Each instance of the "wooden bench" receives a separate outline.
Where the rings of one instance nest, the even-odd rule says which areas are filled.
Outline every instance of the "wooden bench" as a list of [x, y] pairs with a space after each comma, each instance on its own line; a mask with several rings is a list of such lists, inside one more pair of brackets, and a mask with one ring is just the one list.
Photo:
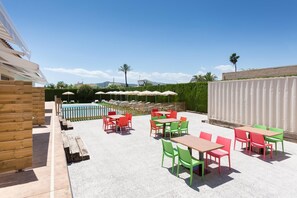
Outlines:
[[77, 136], [75, 137], [71, 135], [68, 135], [64, 132], [62, 132], [62, 135], [63, 145], [66, 157], [67, 163], [77, 162], [90, 159], [90, 157], [85, 145], [82, 140], [80, 136]]

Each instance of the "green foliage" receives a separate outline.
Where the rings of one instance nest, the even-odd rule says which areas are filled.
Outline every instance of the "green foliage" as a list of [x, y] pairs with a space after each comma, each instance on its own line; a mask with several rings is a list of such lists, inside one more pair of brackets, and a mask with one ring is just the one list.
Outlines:
[[56, 86], [57, 89], [62, 89], [67, 88], [68, 85], [62, 81], [59, 81]]
[[46, 85], [43, 87], [50, 89], [55, 89], [55, 85], [52, 83]]
[[[119, 96], [107, 94], [97, 95], [94, 94], [95, 92], [100, 91], [106, 92], [111, 91], [119, 91], [119, 89], [111, 89], [107, 88], [103, 89], [92, 89], [92, 94], [86, 102], [90, 102], [96, 99], [100, 99], [109, 100], [111, 99], [120, 100], [120, 99], [125, 100], [129, 99], [130, 100], [140, 100], [145, 101], [146, 99], [150, 102], [165, 103], [169, 101], [172, 102], [185, 102], [187, 111], [188, 110], [200, 112], [207, 113], [208, 88], [208, 82], [198, 82], [196, 83], [174, 84], [160, 85], [156, 86], [136, 87], [130, 87], [125, 89], [128, 91], [136, 90], [141, 91], [147, 90], [152, 91], [158, 91], [163, 92], [169, 90], [179, 94], [176, 96]], [[62, 96], [62, 100], [67, 100], [67, 96], [61, 94], [68, 91], [75, 93], [79, 93], [77, 89], [45, 89], [45, 97], [46, 101], [54, 101], [54, 94], [61, 98]], [[73, 97], [71, 94], [70, 98], [76, 101], [83, 102], [78, 96], [80, 94], [75, 94]]]
[[94, 96], [93, 88], [89, 85], [88, 85], [84, 84], [86, 85], [81, 85], [78, 90], [77, 93], [79, 102], [81, 103], [88, 102], [92, 102], [93, 100], [93, 94]]
[[214, 81], [218, 78], [217, 77], [216, 75], [211, 73], [212, 72], [208, 72], [204, 75], [194, 75], [190, 82], [199, 82], [210, 81]]
[[233, 64], [235, 68], [235, 72], [237, 72], [237, 68], [236, 64], [238, 60], [240, 57], [239, 55], [238, 57], [236, 53], [232, 53], [229, 59], [232, 64]]
[[126, 87], [128, 87], [127, 78], [127, 72], [130, 71], [131, 71], [131, 66], [130, 66], [126, 64], [123, 65], [119, 67], [119, 71], [120, 71], [124, 72], [125, 76], [125, 83]]

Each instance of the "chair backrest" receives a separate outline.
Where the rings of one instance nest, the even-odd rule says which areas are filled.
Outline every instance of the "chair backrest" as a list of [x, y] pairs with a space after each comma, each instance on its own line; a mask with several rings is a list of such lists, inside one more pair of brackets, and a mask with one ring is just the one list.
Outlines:
[[192, 160], [192, 158], [190, 153], [188, 149], [183, 149], [178, 146], [177, 145], [178, 152], [178, 156], [180, 160], [189, 164], [193, 163], [192, 162], [191, 158]]
[[155, 112], [153, 111], [152, 111], [151, 112], [151, 117], [155, 117], [159, 115]]
[[234, 128], [234, 130], [235, 138], [239, 138], [245, 140], [249, 139], [247, 137], [246, 131]]
[[254, 124], [253, 127], [255, 128], [262, 129], [266, 130], [267, 128], [268, 127], [264, 125]]
[[116, 111], [110, 111], [109, 110], [108, 115], [116, 115]]
[[164, 151], [173, 155], [174, 154], [174, 150], [172, 144], [172, 142], [164, 140], [165, 139], [161, 139], [162, 141], [163, 151]]
[[212, 135], [212, 134], [205, 132], [201, 131], [199, 137], [200, 138], [210, 141], [211, 141]]
[[154, 120], [152, 120], [154, 119], [150, 120], [151, 127], [154, 128], [156, 127], [156, 124]]
[[169, 117], [171, 118], [175, 118], [176, 120], [177, 116], [177, 111], [171, 111]]
[[187, 118], [185, 117], [180, 117], [180, 122], [187, 121]]
[[130, 122], [132, 119], [132, 114], [128, 113], [125, 114], [125, 115]]
[[151, 120], [155, 120], [160, 118], [157, 116], [153, 116], [155, 117], [151, 117]]
[[152, 108], [151, 112], [155, 112], [158, 111], [158, 108]]
[[178, 129], [179, 125], [179, 122], [171, 122], [170, 127], [171, 131], [172, 130]]
[[118, 121], [118, 125], [121, 126], [127, 126], [128, 125], [128, 121], [127, 117], [120, 117]]
[[283, 140], [284, 132], [284, 130], [279, 128], [274, 128], [270, 127], [269, 130], [274, 132], [278, 132], [282, 133], [282, 134], [274, 136], [273, 137], [278, 139]]
[[217, 143], [225, 146], [224, 147], [220, 149], [227, 151], [229, 153], [230, 153], [231, 139], [226, 138], [221, 136], [218, 136], [216, 142]]
[[188, 125], [189, 121], [182, 121], [180, 127], [180, 129], [187, 129], [188, 127]]
[[251, 142], [256, 143], [261, 145], [265, 145], [264, 136], [260, 134], [254, 133], [250, 133]]

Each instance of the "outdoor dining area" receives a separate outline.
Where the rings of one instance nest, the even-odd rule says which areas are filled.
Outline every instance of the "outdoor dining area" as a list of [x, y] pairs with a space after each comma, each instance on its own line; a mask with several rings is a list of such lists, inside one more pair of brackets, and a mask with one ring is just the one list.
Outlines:
[[[91, 159], [80, 163], [73, 164], [68, 167], [71, 181], [75, 196], [95, 196], [90, 192], [97, 192], [100, 188], [100, 196], [119, 197], [123, 193], [127, 196], [163, 197], [180, 196], [195, 196], [198, 191], [200, 196], [206, 196], [210, 194], [215, 197], [220, 197], [223, 192], [225, 198], [241, 189], [244, 197], [248, 195], [256, 196], [255, 191], [262, 192], [264, 183], [269, 183], [265, 188], [268, 192], [257, 194], [263, 196], [275, 195], [273, 189], [280, 185], [284, 186], [280, 192], [294, 192], [290, 183], [293, 182], [293, 178], [285, 176], [296, 174], [293, 167], [297, 165], [296, 149], [295, 144], [281, 139], [277, 140], [277, 150], [274, 142], [269, 141], [283, 135], [268, 126], [260, 130], [258, 125], [236, 127], [231, 129], [213, 125], [203, 121], [208, 116], [188, 112], [164, 111], [160, 109], [154, 108], [149, 115], [133, 116], [133, 123], [128, 125], [126, 115], [111, 112], [104, 119], [75, 122], [73, 133], [79, 133], [85, 142], [91, 155]], [[262, 153], [259, 140], [254, 138], [253, 134], [262, 134], [265, 144], [272, 144], [272, 159], [270, 155], [270, 149]], [[188, 122], [187, 131], [180, 130], [181, 124]], [[163, 119], [176, 119], [172, 122], [159, 123]], [[179, 126], [177, 131], [171, 129], [174, 122]], [[121, 126], [119, 119], [126, 119], [125, 126]], [[154, 122], [157, 130], [150, 130]], [[88, 182], [81, 182], [82, 178], [87, 178]], [[282, 142], [285, 148], [283, 153], [281, 146]], [[166, 132], [163, 134], [164, 124]], [[239, 135], [238, 131], [245, 131]], [[269, 156], [264, 158], [264, 153]], [[282, 174], [274, 171], [279, 170]], [[93, 191], [85, 189], [96, 189]], [[130, 187], [126, 189], [125, 185]]]

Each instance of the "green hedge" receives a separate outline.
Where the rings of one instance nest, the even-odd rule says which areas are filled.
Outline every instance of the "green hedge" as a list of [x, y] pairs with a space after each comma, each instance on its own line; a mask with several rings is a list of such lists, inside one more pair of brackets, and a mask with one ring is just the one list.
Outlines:
[[[118, 96], [106, 94], [102, 95], [93, 95], [93, 101], [96, 99], [103, 99], [107, 100], [111, 99], [122, 100], [131, 100], [133, 99], [152, 102], [167, 102], [168, 100], [171, 102], [185, 102], [187, 111], [188, 110], [200, 112], [207, 113], [208, 86], [207, 82], [199, 82], [197, 83], [171, 84], [165, 85], [152, 86], [142, 87], [128, 87], [127, 90], [133, 90], [144, 91], [144, 90], [165, 92], [169, 90], [178, 93], [178, 96], [169, 96], [169, 98], [165, 96], [122, 96]], [[75, 95], [70, 95], [68, 100], [73, 100], [77, 101], [77, 89], [45, 89], [45, 97], [46, 101], [54, 101], [54, 94], [66, 101], [69, 97], [61, 94], [68, 91], [75, 93]], [[116, 89], [94, 89], [94, 93], [98, 91], [108, 92], [109, 91], [113, 91]]]

